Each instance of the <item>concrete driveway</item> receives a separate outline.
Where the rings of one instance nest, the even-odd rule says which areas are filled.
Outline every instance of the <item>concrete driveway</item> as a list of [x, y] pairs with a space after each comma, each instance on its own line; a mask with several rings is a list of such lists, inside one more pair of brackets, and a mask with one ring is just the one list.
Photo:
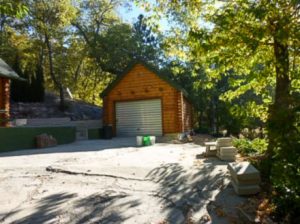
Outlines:
[[204, 147], [190, 143], [186, 144], [172, 144], [162, 143], [147, 147], [135, 148], [135, 139], [127, 138], [115, 138], [111, 140], [84, 141], [58, 147], [40, 150], [27, 150], [0, 154], [0, 223], [131, 223], [156, 223], [231, 223], [236, 221], [236, 206], [246, 199], [235, 195], [229, 181], [226, 162], [222, 162], [215, 158], [204, 158], [198, 156], [204, 151]]

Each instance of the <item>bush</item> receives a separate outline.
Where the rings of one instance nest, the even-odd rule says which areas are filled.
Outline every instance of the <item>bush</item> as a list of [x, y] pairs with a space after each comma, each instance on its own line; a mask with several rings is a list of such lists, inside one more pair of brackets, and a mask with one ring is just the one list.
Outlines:
[[300, 142], [298, 139], [299, 137], [287, 139], [282, 145], [281, 148], [276, 148], [276, 153], [272, 161], [273, 163], [271, 175], [271, 179], [272, 185], [276, 193], [275, 197], [273, 197], [273, 201], [276, 205], [276, 214], [279, 219], [283, 218], [288, 221], [284, 223], [300, 223], [300, 217], [299, 213], [300, 209], [300, 159]]
[[203, 134], [209, 134], [210, 132], [210, 131], [209, 127], [205, 126], [202, 126], [195, 130], [196, 133]]
[[233, 144], [237, 149], [238, 147], [239, 152], [244, 155], [255, 154], [263, 154], [267, 149], [267, 144], [268, 146], [266, 139], [254, 138], [252, 141], [248, 139], [234, 139]]
[[298, 155], [297, 161], [290, 163], [286, 160], [276, 161], [275, 165], [274, 165], [272, 174], [271, 179], [273, 187], [276, 193], [273, 199], [274, 204], [275, 202], [276, 208], [276, 215], [279, 220], [283, 219], [287, 220], [286, 223], [299, 223], [300, 219], [299, 210], [300, 212], [300, 185], [299, 181], [300, 171], [299, 167], [300, 163], [300, 159]]

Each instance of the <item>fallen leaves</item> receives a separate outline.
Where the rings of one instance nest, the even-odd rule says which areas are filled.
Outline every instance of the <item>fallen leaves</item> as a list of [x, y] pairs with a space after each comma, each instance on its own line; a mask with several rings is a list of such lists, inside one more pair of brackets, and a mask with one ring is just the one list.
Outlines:
[[275, 206], [271, 203], [269, 199], [263, 195], [258, 195], [260, 196], [250, 198], [242, 205], [238, 207], [243, 211], [244, 215], [247, 219], [257, 223], [269, 224], [274, 223], [270, 218], [270, 215], [274, 212], [275, 208]]

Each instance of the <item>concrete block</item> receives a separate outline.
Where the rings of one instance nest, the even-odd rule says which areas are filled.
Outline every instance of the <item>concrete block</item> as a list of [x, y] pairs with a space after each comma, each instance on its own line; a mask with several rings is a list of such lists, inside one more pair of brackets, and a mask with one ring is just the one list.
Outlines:
[[260, 192], [260, 188], [259, 185], [246, 185], [242, 186], [237, 184], [233, 179], [231, 179], [231, 183], [236, 193], [236, 194], [241, 195], [249, 195], [258, 194], [256, 193]]
[[227, 161], [235, 161], [235, 156], [223, 156], [219, 154], [217, 154], [217, 156], [220, 160]]
[[228, 138], [219, 138], [218, 137], [217, 142], [232, 142], [232, 138], [230, 138], [226, 137]]
[[217, 142], [205, 142], [204, 145], [207, 146], [216, 146], [217, 144]]
[[220, 153], [231, 153], [236, 154], [237, 153], [237, 149], [236, 148], [232, 146], [227, 146], [229, 147], [220, 147]]
[[248, 162], [237, 162], [235, 163], [229, 163], [227, 168], [231, 171], [232, 175], [239, 181], [243, 181], [243, 180], [247, 181], [252, 180], [260, 181], [260, 174], [258, 170], [252, 165]]
[[217, 154], [217, 150], [216, 149], [212, 150], [206, 151], [206, 156], [216, 156]]
[[205, 151], [206, 156], [216, 156], [217, 152], [216, 146], [216, 142], [206, 142], [204, 143], [206, 148], [206, 153]]
[[259, 185], [260, 183], [260, 179], [254, 179], [242, 180], [238, 180], [236, 175], [230, 170], [229, 170], [231, 177], [237, 185], [241, 186], [252, 185]]
[[231, 162], [235, 161], [235, 157], [219, 157], [220, 160], [225, 161]]
[[217, 139], [217, 146], [219, 147], [223, 147], [232, 146], [232, 139], [230, 138], [221, 138]]
[[221, 151], [220, 150], [219, 155], [224, 156], [234, 156], [238, 153], [233, 152]]

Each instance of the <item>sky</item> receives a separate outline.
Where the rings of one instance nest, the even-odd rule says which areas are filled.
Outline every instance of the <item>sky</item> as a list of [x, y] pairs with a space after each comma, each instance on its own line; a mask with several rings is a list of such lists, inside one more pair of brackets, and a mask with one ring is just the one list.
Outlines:
[[125, 22], [132, 23], [136, 21], [137, 21], [137, 17], [141, 14], [148, 14], [140, 7], [139, 7], [132, 3], [127, 3], [129, 4], [129, 8], [128, 5], [123, 5], [119, 7], [118, 11], [120, 15]]
[[[131, 24], [132, 24], [136, 22], [139, 15], [142, 14], [145, 16], [152, 14], [150, 13], [145, 11], [141, 6], [137, 6], [133, 3], [128, 3], [128, 5], [124, 5], [120, 7], [119, 6], [118, 12], [123, 20], [125, 21], [123, 22], [127, 22]], [[161, 21], [159, 21], [159, 26], [160, 24], [161, 31], [167, 31], [168, 29], [168, 23], [166, 19], [161, 19]], [[151, 3], [153, 0], [148, 1]]]
[[[124, 5], [120, 7], [119, 7], [118, 11], [121, 17], [124, 21], [129, 23], [132, 24], [137, 21], [137, 17], [141, 14], [145, 15], [146, 16], [152, 14], [150, 13], [145, 11], [141, 6], [137, 6], [133, 3], [132, 2], [130, 3], [126, 3], [130, 6], [128, 8]], [[170, 30], [171, 25], [166, 18], [162, 18], [159, 22], [160, 30], [165, 33]], [[210, 29], [214, 28], [212, 24], [199, 19], [199, 23], [202, 27], [206, 27], [206, 28]], [[215, 1], [214, 6], [214, 7], [219, 8], [225, 3], [222, 1]], [[148, 0], [147, 2], [151, 4], [155, 4], [155, 0]]]

